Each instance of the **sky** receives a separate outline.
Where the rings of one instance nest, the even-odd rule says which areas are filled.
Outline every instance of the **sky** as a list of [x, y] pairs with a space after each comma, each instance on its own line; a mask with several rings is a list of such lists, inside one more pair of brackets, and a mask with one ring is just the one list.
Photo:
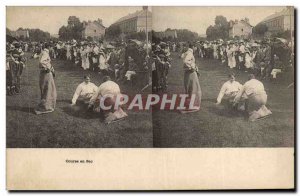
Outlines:
[[[50, 32], [50, 34], [57, 34], [60, 27], [67, 24], [68, 17], [74, 15], [80, 18], [81, 21], [86, 20], [95, 20], [99, 18], [103, 20], [103, 24], [107, 27], [120, 18], [128, 14], [142, 9], [142, 7], [112, 7], [7, 7], [6, 20], [8, 29], [15, 30], [20, 27], [27, 28], [38, 28], [42, 30]], [[254, 26], [266, 17], [276, 12], [281, 11], [285, 7], [199, 7], [195, 6], [185, 7], [163, 7], [153, 7], [148, 9], [152, 9], [152, 28], [156, 31], [163, 31], [168, 28], [178, 28], [176, 29], [184, 28], [198, 33], [199, 34], [205, 34], [207, 27], [214, 24], [214, 20], [217, 15], [224, 15], [228, 20], [241, 19], [246, 17], [250, 19], [250, 24]]]
[[6, 14], [6, 27], [12, 30], [16, 30], [20, 27], [27, 28], [38, 28], [42, 30], [47, 31], [51, 34], [57, 34], [60, 27], [67, 24], [67, 20], [69, 16], [75, 16], [79, 17], [80, 21], [95, 20], [99, 18], [103, 20], [103, 24], [106, 28], [109, 26], [120, 18], [126, 15], [142, 9], [142, 7], [131, 7], [127, 6], [123, 7], [119, 7], [113, 6], [115, 7], [7, 7]]
[[[207, 26], [214, 25], [215, 16], [222, 15], [226, 17], [228, 21], [230, 20], [241, 19], [246, 17], [249, 18], [250, 23], [253, 27], [266, 17], [270, 15], [280, 11], [286, 7], [201, 7], [191, 6], [189, 7], [152, 7], [153, 24], [152, 25], [153, 30], [158, 31], [162, 31], [168, 28], [175, 28], [179, 29], [184, 28], [196, 32], [201, 35], [206, 33]], [[160, 22], [154, 22], [158, 20]]]

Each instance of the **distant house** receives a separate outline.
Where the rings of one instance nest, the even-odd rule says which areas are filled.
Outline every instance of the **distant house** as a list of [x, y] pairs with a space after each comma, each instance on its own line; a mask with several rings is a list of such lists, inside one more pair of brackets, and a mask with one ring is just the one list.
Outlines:
[[134, 13], [127, 15], [123, 17], [118, 20], [113, 24], [111, 25], [116, 25], [120, 27], [122, 33], [125, 34], [133, 33], [138, 32], [146, 32], [146, 29], [148, 32], [152, 30], [151, 28], [152, 24], [152, 13], [149, 11], [148, 11], [147, 7], [143, 7], [143, 10], [137, 11]]
[[99, 39], [104, 37], [105, 33], [105, 28], [102, 23], [102, 20], [100, 19], [93, 21], [85, 21], [83, 22], [83, 26], [84, 30], [82, 32], [82, 37], [85, 39], [89, 38], [89, 37], [93, 39], [94, 40]]
[[281, 11], [273, 14], [267, 17], [259, 23], [267, 24], [266, 25], [268, 28], [268, 32], [266, 33], [271, 34], [276, 33], [292, 29], [293, 31], [294, 27], [294, 8], [292, 7], [287, 7]]
[[244, 18], [246, 19], [238, 20], [232, 21], [234, 20], [229, 21], [229, 37], [233, 38], [237, 36], [243, 38], [247, 38], [252, 34], [252, 30], [253, 26], [251, 24], [250, 26], [249, 20], [248, 18]]
[[11, 32], [11, 36], [18, 38], [29, 38], [29, 31], [27, 30], [21, 29], [21, 28], [15, 31], [11, 31], [10, 34]]

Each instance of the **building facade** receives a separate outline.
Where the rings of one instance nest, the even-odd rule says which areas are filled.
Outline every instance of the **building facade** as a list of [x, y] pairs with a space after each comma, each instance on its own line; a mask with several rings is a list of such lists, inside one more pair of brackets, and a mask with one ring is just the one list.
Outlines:
[[233, 38], [237, 36], [237, 37], [244, 38], [249, 38], [251, 36], [252, 32], [252, 30], [253, 26], [250, 25], [249, 20], [250, 19], [244, 18], [246, 19], [232, 21], [232, 19], [229, 23], [229, 37]]
[[29, 31], [27, 30], [19, 29], [15, 31], [11, 31], [11, 35], [14, 37], [19, 38], [29, 38]]
[[89, 38], [89, 37], [93, 39], [94, 40], [96, 40], [104, 37], [106, 28], [103, 26], [101, 18], [97, 20], [93, 21], [87, 21], [89, 22], [84, 21], [83, 24], [84, 30], [82, 32], [82, 37], [85, 39]]
[[152, 13], [146, 8], [148, 7], [143, 7], [143, 10], [139, 11], [136, 11], [136, 12], [123, 17], [118, 20], [113, 24], [111, 25], [116, 25], [120, 27], [122, 33], [125, 34], [133, 33], [138, 32], [148, 32], [152, 30], [151, 28], [152, 26]]
[[294, 30], [294, 8], [292, 7], [287, 7], [281, 11], [271, 15], [267, 17], [261, 22], [260, 23], [266, 24], [267, 28], [268, 26], [268, 30], [267, 34], [271, 34], [285, 31], [290, 30]]

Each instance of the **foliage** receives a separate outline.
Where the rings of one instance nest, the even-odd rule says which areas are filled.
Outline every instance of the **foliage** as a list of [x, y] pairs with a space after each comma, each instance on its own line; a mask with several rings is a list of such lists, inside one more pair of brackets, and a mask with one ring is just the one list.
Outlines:
[[120, 26], [116, 25], [112, 25], [108, 27], [105, 31], [105, 37], [110, 38], [118, 38], [121, 34], [121, 30]]
[[199, 38], [198, 34], [187, 29], [173, 29], [169, 28], [165, 30], [167, 31], [171, 31], [176, 30], [177, 37], [172, 36], [170, 35], [166, 37], [165, 38], [164, 32], [158, 32], [152, 31], [152, 40], [154, 43], [158, 43], [161, 41], [167, 42], [168, 41], [180, 41], [178, 42], [185, 41], [190, 41], [192, 42], [198, 40]]
[[220, 15], [215, 17], [215, 22], [214, 26], [210, 25], [207, 29], [206, 32], [207, 38], [208, 40], [223, 39], [227, 39], [229, 36], [229, 23], [226, 18], [226, 17]]
[[[287, 31], [282, 31], [274, 34], [273, 33], [271, 37], [277, 37], [287, 39], [287, 40], [291, 40], [291, 31], [289, 30], [285, 30]], [[292, 36], [294, 37], [294, 32], [292, 32]]]
[[69, 40], [73, 39], [80, 40], [82, 37], [82, 32], [84, 28], [83, 25], [83, 23], [81, 23], [79, 18], [75, 16], [69, 16], [68, 21], [68, 25], [66, 26], [62, 26], [59, 30], [59, 38], [63, 40]]
[[268, 29], [267, 25], [263, 23], [261, 23], [257, 24], [255, 27], [254, 26], [252, 30], [253, 34], [263, 36], [268, 30]]
[[[125, 36], [126, 39], [136, 39], [140, 41], [145, 41], [146, 39], [146, 33], [143, 31], [139, 32], [131, 33]], [[150, 39], [149, 33], [148, 36]]]

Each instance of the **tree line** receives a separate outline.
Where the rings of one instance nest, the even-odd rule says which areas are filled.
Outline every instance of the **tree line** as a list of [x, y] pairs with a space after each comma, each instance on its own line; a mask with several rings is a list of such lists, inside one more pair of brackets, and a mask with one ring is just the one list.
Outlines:
[[[210, 40], [222, 39], [225, 40], [229, 39], [230, 22], [226, 20], [228, 19], [227, 18], [221, 15], [217, 16], [216, 16], [214, 25], [210, 25], [206, 30], [207, 39]], [[268, 30], [267, 24], [259, 23], [252, 29], [252, 37], [263, 37]]]
[[[16, 30], [18, 31], [28, 31], [29, 37], [22, 35], [18, 37], [16, 37], [18, 40], [25, 41], [37, 41], [37, 42], [41, 41], [50, 40], [51, 38], [50, 33], [39, 29], [35, 29], [23, 28], [21, 27]], [[11, 29], [6, 28], [6, 34], [7, 34], [11, 36], [15, 37], [14, 32], [15, 31], [9, 30]]]

